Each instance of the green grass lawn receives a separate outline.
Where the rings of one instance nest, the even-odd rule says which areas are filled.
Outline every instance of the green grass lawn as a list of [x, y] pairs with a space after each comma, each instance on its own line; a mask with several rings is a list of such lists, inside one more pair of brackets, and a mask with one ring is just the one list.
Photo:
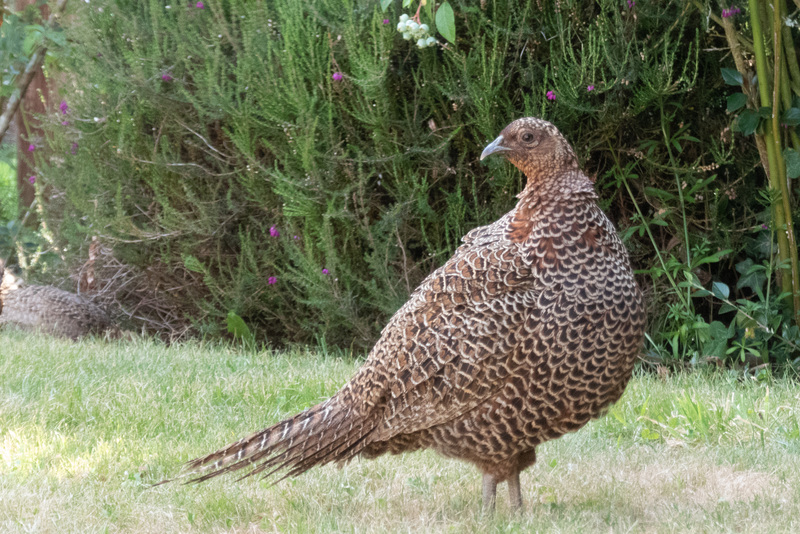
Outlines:
[[201, 485], [149, 485], [177, 473], [182, 462], [208, 452], [331, 395], [359, 365], [351, 359], [297, 351], [286, 353], [250, 353], [231, 347], [190, 343], [170, 347], [146, 341], [76, 343], [7, 331], [0, 333], [0, 532], [480, 532], [800, 532], [800, 390], [796, 381], [783, 379], [760, 383], [725, 375], [635, 376], [622, 400], [604, 417], [576, 433], [539, 447], [539, 463], [522, 474], [526, 513], [516, 516], [509, 514], [505, 484], [499, 490], [498, 514], [488, 518], [481, 513], [480, 475], [472, 466], [428, 452], [354, 462], [340, 470], [330, 465], [272, 486], [260, 479], [221, 478]]

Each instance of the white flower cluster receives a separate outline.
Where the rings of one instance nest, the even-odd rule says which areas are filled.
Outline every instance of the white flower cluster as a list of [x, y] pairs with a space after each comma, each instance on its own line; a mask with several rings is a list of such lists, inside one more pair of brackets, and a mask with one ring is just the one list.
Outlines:
[[430, 27], [426, 24], [419, 24], [413, 20], [408, 15], [404, 14], [400, 17], [400, 21], [397, 26], [397, 30], [402, 33], [404, 39], [409, 40], [414, 39], [419, 48], [423, 48], [437, 44], [437, 40], [429, 34]]

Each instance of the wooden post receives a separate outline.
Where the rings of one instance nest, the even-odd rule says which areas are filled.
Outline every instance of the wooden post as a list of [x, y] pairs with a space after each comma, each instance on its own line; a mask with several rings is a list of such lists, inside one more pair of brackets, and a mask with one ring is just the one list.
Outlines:
[[[38, 67], [30, 84], [22, 97], [16, 120], [18, 129], [17, 148], [17, 179], [21, 210], [25, 210], [31, 206], [35, 198], [35, 188], [30, 182], [30, 176], [39, 177], [35, 169], [34, 152], [29, 151], [29, 147], [32, 143], [42, 150], [43, 132], [35, 115], [46, 113], [48, 104], [52, 108], [49, 88], [41, 67]], [[22, 11], [28, 6], [37, 4], [36, 0], [16, 0], [16, 11]], [[49, 7], [45, 3], [40, 9], [42, 20], [47, 20], [50, 14]], [[36, 217], [28, 217], [28, 224], [37, 225]]]

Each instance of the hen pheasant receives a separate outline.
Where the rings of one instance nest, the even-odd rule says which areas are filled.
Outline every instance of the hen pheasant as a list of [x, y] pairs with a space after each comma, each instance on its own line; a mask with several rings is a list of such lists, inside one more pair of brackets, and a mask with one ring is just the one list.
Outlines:
[[512, 508], [522, 508], [519, 473], [536, 462], [535, 446], [580, 428], [623, 395], [643, 339], [645, 316], [642, 296], [633, 277], [628, 256], [611, 222], [597, 205], [592, 182], [580, 171], [573, 149], [553, 125], [541, 119], [523, 118], [510, 123], [480, 155], [502, 154], [528, 177], [516, 207], [496, 222], [469, 232], [452, 258], [426, 278], [386, 326], [363, 366], [334, 397], [209, 455], [187, 463], [187, 474], [195, 483], [244, 468], [252, 468], [247, 474], [283, 472], [283, 477], [300, 475], [314, 466], [335, 462], [340, 465], [359, 455], [369, 458], [428, 448], [473, 463], [483, 474], [483, 502], [486, 509], [494, 509], [497, 483], [508, 481]]
[[0, 292], [3, 312], [0, 316], [0, 325], [11, 324], [27, 329], [38, 329], [45, 332], [74, 339], [90, 334], [99, 334], [116, 331], [116, 327], [104, 311], [85, 297], [50, 286], [26, 285], [7, 270], [0, 280]]

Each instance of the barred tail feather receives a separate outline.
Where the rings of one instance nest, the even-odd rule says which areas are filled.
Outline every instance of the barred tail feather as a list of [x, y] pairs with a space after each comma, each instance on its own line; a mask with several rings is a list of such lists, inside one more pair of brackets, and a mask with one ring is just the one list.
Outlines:
[[[363, 449], [371, 436], [374, 426], [360, 424], [357, 428], [351, 423], [345, 433], [340, 435], [338, 431], [315, 442], [307, 440], [267, 460], [254, 469], [249, 475], [272, 469], [264, 475], [268, 477], [282, 470], [288, 470], [276, 483], [288, 477], [295, 477], [316, 466], [334, 462], [341, 464], [347, 463]], [[343, 417], [342, 422], [347, 421], [348, 417]]]
[[[337, 398], [333, 397], [327, 401], [227, 446], [206, 456], [189, 461], [184, 467], [185, 471], [175, 479], [186, 479], [186, 483], [199, 483], [227, 473], [231, 473], [247, 468], [251, 468], [242, 478], [267, 471], [264, 476], [268, 477], [281, 470], [288, 470], [278, 481], [289, 476], [298, 476], [312, 467], [332, 462], [343, 463], [348, 461], [362, 449], [375, 424], [369, 425], [360, 414], [356, 415], [352, 410], [338, 405]], [[168, 479], [158, 484], [166, 483], [174, 479]]]

